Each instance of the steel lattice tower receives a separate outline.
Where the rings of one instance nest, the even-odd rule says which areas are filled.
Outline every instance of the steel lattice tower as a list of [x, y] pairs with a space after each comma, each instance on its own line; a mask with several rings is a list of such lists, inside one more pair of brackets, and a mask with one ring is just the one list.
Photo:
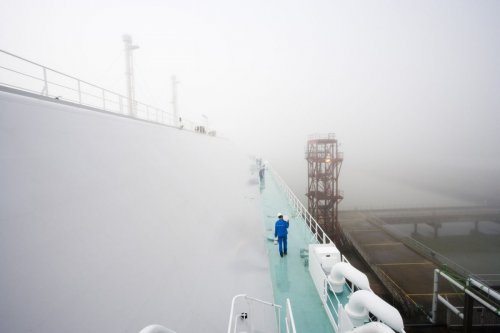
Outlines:
[[333, 133], [322, 135], [313, 135], [308, 138], [305, 157], [308, 163], [308, 209], [311, 214], [325, 231], [329, 235], [336, 241], [340, 241], [340, 231], [338, 221], [338, 204], [343, 199], [343, 195], [338, 188], [338, 179], [342, 164], [343, 158], [343, 154], [338, 152], [338, 144]]

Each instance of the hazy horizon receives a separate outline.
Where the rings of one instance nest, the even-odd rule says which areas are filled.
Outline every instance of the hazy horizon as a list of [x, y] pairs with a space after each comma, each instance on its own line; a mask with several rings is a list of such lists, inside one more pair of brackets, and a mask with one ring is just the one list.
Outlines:
[[0, 48], [68, 74], [122, 93], [126, 90], [122, 35], [128, 33], [140, 48], [134, 52], [137, 100], [171, 111], [171, 75], [178, 77], [179, 110], [182, 117], [203, 123], [205, 114], [210, 126], [248, 152], [270, 160], [299, 195], [303, 194], [307, 182], [303, 150], [309, 134], [335, 132], [345, 156], [339, 185], [347, 196], [342, 207], [424, 205], [445, 201], [475, 204], [500, 204], [500, 135], [497, 128], [500, 123], [500, 1], [380, 1], [376, 2], [356, 1], [219, 1], [107, 1], [67, 2], [60, 0], [45, 2], [7, 0], [0, 4]]

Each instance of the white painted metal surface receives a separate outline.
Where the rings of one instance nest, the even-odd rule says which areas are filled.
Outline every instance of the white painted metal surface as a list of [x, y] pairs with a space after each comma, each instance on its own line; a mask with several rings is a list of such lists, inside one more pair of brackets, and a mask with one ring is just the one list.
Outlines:
[[128, 118], [13, 94], [0, 91], [0, 268], [0, 332], [126, 332], [133, 333], [152, 323], [160, 323], [177, 332], [221, 332], [226, 329], [228, 310], [233, 296], [243, 291], [262, 299], [273, 299], [268, 257], [263, 239], [257, 175], [252, 175], [249, 170], [254, 163], [227, 141]]
[[323, 269], [321, 264], [322, 260], [328, 256], [332, 263], [335, 264], [341, 261], [341, 256], [339, 250], [332, 244], [309, 244], [309, 271], [319, 296], [321, 297], [323, 303], [327, 302], [326, 301], [326, 297], [325, 282], [327, 277]]
[[287, 333], [297, 333], [295, 325], [295, 322], [292, 309], [290, 300], [287, 297], [286, 308], [286, 316], [285, 321]]
[[366, 275], [347, 262], [339, 262], [334, 264], [329, 275], [328, 276], [328, 280], [334, 288], [333, 292], [341, 292], [345, 283], [346, 283], [346, 278], [359, 289], [371, 291], [369, 281]]
[[364, 290], [360, 290], [355, 292], [350, 296], [349, 301], [345, 308], [347, 313], [356, 327], [364, 324], [368, 319], [368, 313], [372, 313], [374, 315], [381, 321], [389, 326], [397, 332], [404, 332], [404, 326], [402, 318], [398, 311], [378, 296], [372, 292]]
[[227, 333], [259, 333], [264, 332], [273, 333], [271, 332], [279, 333], [281, 332], [280, 323], [281, 312], [282, 306], [280, 305], [265, 301], [243, 294], [239, 294], [234, 296], [231, 303], [230, 315], [227, 329]]

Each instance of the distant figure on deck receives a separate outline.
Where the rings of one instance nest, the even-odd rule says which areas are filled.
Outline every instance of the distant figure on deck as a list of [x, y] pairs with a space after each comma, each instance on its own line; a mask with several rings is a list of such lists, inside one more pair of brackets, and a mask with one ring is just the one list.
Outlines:
[[261, 181], [264, 179], [265, 167], [263, 166], [261, 166], [259, 172], [259, 177]]
[[278, 214], [278, 219], [275, 224], [275, 238], [277, 237], [278, 238], [279, 250], [280, 256], [282, 257], [287, 254], [287, 236], [288, 232], [287, 230], [289, 226], [289, 222], [284, 220], [283, 218], [283, 214], [279, 213]]

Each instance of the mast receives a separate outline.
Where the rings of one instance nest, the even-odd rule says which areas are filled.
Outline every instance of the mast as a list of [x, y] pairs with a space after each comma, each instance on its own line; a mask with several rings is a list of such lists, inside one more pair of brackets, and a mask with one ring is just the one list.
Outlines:
[[134, 77], [133, 64], [133, 60], [132, 51], [140, 47], [132, 44], [132, 37], [129, 35], [123, 35], [123, 39], [125, 46], [126, 70], [125, 74], [126, 74], [127, 85], [128, 109], [129, 115], [136, 118], [136, 109], [135, 92]]

